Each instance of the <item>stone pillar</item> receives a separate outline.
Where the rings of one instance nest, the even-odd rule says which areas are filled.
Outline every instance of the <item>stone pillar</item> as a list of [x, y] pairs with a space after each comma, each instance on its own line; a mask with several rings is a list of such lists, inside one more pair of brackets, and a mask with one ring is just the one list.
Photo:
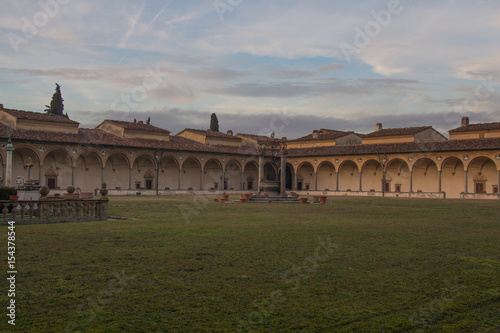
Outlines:
[[498, 172], [498, 177], [497, 186], [498, 192], [496, 193], [500, 195], [500, 169]]
[[261, 189], [262, 184], [261, 184], [264, 179], [264, 158], [263, 156], [259, 156], [258, 169], [258, 179], [257, 188], [259, 192]]
[[292, 187], [294, 191], [297, 191], [298, 189], [298, 176], [296, 171], [293, 176], [293, 183]]
[[132, 173], [133, 169], [131, 168], [129, 168], [129, 190], [132, 190]]
[[226, 190], [225, 185], [225, 174], [224, 169], [222, 169], [221, 182], [221, 186], [222, 190], [226, 191], [224, 190]]
[[42, 165], [39, 165], [39, 176], [38, 174], [39, 185], [43, 185], [44, 183], [42, 177]]
[[244, 186], [244, 173], [242, 169], [241, 170], [241, 179], [240, 190], [244, 190], [245, 189]]
[[283, 152], [281, 155], [281, 170], [280, 189], [280, 195], [283, 196], [285, 195], [286, 189], [286, 156]]
[[181, 190], [181, 179], [182, 169], [179, 169], [178, 172], [178, 190]]
[[315, 183], [314, 188], [317, 192], [318, 188], [318, 172], [313, 173], [315, 174]]
[[362, 192], [362, 169], [359, 175], [359, 192]]
[[105, 172], [105, 168], [101, 166], [101, 184], [105, 183], [105, 178], [104, 174]]
[[72, 181], [71, 185], [74, 186], [75, 182], [75, 173], [76, 167], [74, 166], [72, 166]]
[[13, 168], [12, 161], [13, 157], [12, 157], [14, 149], [15, 149], [11, 142], [9, 141], [5, 148], [7, 153], [6, 165], [5, 186], [10, 187], [14, 187], [15, 184], [13, 183], [12, 178], [12, 174]]
[[409, 172], [410, 176], [410, 191], [408, 192], [412, 193], [413, 191], [413, 171], [411, 171]]
[[442, 171], [438, 171], [438, 192], [441, 193], [442, 191]]
[[467, 194], [468, 192], [468, 170], [465, 170], [465, 189], [464, 193]]
[[202, 170], [200, 170], [200, 190], [203, 190], [203, 185], [204, 175], [204, 171]]
[[336, 175], [336, 190], [338, 193], [339, 189], [339, 173], [337, 170]]

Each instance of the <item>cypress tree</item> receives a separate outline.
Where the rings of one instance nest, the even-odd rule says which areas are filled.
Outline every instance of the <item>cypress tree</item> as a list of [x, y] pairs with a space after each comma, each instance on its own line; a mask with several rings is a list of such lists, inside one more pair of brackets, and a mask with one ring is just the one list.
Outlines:
[[64, 101], [61, 94], [60, 85], [56, 83], [56, 90], [54, 94], [53, 95], [50, 105], [46, 105], [47, 109], [45, 111], [49, 114], [59, 115], [68, 117], [67, 114], [65, 116], [63, 112], [64, 108], [63, 101]]
[[215, 113], [212, 113], [211, 118], [210, 125], [210, 129], [215, 132], [219, 132], [219, 123], [217, 117]]

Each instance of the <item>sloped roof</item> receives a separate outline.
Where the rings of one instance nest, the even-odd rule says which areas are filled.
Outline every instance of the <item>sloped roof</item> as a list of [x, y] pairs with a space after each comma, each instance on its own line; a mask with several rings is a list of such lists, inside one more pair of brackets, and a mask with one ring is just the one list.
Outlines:
[[289, 140], [290, 142], [301, 141], [323, 140], [334, 140], [351, 134], [355, 134], [360, 136], [361, 137], [363, 136], [359, 134], [357, 134], [353, 131], [342, 131], [326, 129], [322, 129], [318, 131], [318, 138], [313, 138], [313, 134], [310, 134], [306, 136], [291, 140]]
[[53, 122], [59, 123], [76, 124], [80, 124], [77, 122], [69, 119], [64, 116], [50, 114], [37, 112], [27, 111], [8, 109], [0, 109], [3, 111], [19, 119], [34, 120], [38, 121]]
[[237, 137], [228, 135], [224, 133], [212, 131], [213, 130], [201, 130], [187, 128], [177, 134], [178, 135], [181, 133], [186, 131], [191, 132], [208, 137], [212, 137], [230, 139], [237, 141], [241, 141], [242, 139]]
[[170, 133], [170, 131], [161, 128], [148, 124], [141, 122], [133, 122], [121, 121], [106, 119], [101, 124], [96, 127], [98, 127], [105, 123], [110, 123], [115, 125], [126, 129], [143, 131], [154, 132]]
[[258, 143], [262, 143], [271, 140], [271, 138], [267, 136], [258, 135], [252, 134], [240, 133], [238, 133], [234, 136], [239, 136], [248, 138], [254, 140]]
[[421, 126], [419, 127], [414, 127], [396, 128], [392, 128], [384, 129], [377, 131], [364, 135], [364, 138], [380, 137], [391, 136], [395, 136], [414, 135], [428, 129], [432, 129], [432, 126]]
[[466, 126], [456, 128], [449, 131], [447, 132], [452, 133], [462, 132], [477, 131], [478, 131], [500, 130], [500, 122], [494, 122], [490, 123], [484, 123], [470, 124]]

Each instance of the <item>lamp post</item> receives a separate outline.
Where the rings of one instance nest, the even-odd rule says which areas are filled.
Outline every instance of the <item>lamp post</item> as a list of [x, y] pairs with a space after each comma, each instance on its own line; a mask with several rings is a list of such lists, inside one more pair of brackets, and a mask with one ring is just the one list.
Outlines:
[[155, 158], [157, 162], [156, 171], [156, 194], [158, 197], [159, 193], [159, 170], [162, 157], [165, 151], [163, 150], [157, 150], [155, 153]]
[[383, 169], [382, 188], [382, 196], [385, 197], [386, 178], [386, 164], [388, 160], [387, 155], [385, 154], [378, 154], [378, 158], [380, 163], [381, 164]]

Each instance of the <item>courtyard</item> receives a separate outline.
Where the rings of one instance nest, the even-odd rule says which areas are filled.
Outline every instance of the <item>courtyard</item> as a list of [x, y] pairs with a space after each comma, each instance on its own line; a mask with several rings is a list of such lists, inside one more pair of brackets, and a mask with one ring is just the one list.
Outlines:
[[[109, 215], [123, 218], [108, 221], [17, 226], [17, 319], [14, 331], [53, 332], [69, 331], [96, 332], [250, 332], [342, 332], [379, 331], [392, 332], [431, 331], [456, 332], [496, 332], [500, 329], [500, 207], [497, 201], [404, 199], [398, 198], [329, 198], [325, 205], [262, 203], [240, 203], [237, 196], [229, 197], [235, 202], [215, 203], [212, 196], [123, 196], [110, 198]], [[7, 227], [2, 227], [2, 244], [6, 243]], [[8, 297], [2, 291], [0, 302], [5, 305]], [[8, 328], [4, 319], [0, 325], [2, 332]], [[6, 280], [2, 278], [2, 290], [8, 290]]]

